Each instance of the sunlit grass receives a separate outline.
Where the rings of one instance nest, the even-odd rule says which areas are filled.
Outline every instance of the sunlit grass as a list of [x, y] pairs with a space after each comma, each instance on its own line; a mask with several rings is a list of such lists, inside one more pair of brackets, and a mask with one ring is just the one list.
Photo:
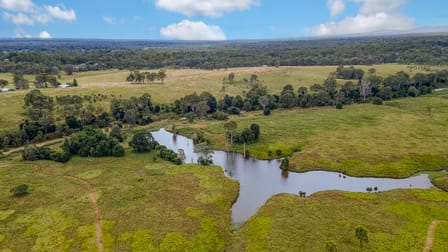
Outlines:
[[[425, 243], [428, 227], [433, 220], [448, 220], [448, 206], [446, 201], [434, 201], [413, 196], [413, 191], [397, 190], [375, 194], [376, 197], [366, 198], [363, 194], [335, 192], [323, 192], [307, 198], [302, 198], [292, 195], [279, 195], [272, 198], [236, 233], [234, 246], [243, 251], [258, 248], [252, 251], [295, 251], [299, 248], [304, 251], [324, 251], [326, 241], [334, 240], [339, 251], [358, 251], [360, 247], [355, 234], [355, 227], [360, 224], [367, 227], [369, 241], [362, 251], [422, 251]], [[443, 234], [446, 234], [446, 225], [441, 225], [436, 231], [434, 250], [448, 247], [448, 240], [443, 238]], [[434, 191], [433, 194], [438, 197], [446, 197], [446, 193]], [[419, 194], [424, 195], [429, 191], [421, 190]], [[260, 223], [271, 223], [271, 225], [262, 224]]]
[[[28, 251], [32, 248], [39, 250], [45, 245], [47, 249], [62, 250], [96, 250], [96, 242], [92, 207], [87, 195], [88, 189], [84, 183], [72, 176], [88, 180], [93, 186], [98, 195], [102, 224], [104, 247], [108, 250], [129, 250], [139, 244], [141, 230], [151, 233], [151, 243], [153, 247], [167, 246], [173, 239], [178, 242], [182, 239], [192, 247], [203, 247], [214, 251], [223, 246], [230, 240], [230, 208], [237, 195], [238, 186], [236, 182], [225, 177], [219, 167], [201, 167], [194, 165], [176, 166], [160, 160], [153, 161], [153, 154], [136, 154], [129, 152], [122, 158], [85, 158], [75, 157], [66, 164], [43, 161], [30, 163], [21, 161], [15, 158], [18, 154], [11, 156], [9, 161], [4, 159], [0, 168], [0, 234], [2, 238], [0, 249], [9, 248], [15, 251]], [[9, 192], [9, 188], [24, 183], [29, 185], [29, 194], [21, 198], [13, 198]], [[156, 169], [163, 172], [154, 177], [151, 171]]]

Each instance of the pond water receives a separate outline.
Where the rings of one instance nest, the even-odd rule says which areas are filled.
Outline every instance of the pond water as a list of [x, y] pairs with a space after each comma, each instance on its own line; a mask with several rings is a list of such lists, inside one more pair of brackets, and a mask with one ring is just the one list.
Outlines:
[[[356, 177], [347, 176], [336, 172], [318, 171], [314, 171], [301, 173], [289, 172], [282, 172], [279, 168], [280, 164], [280, 160], [260, 160], [253, 158], [245, 158], [240, 154], [221, 151], [214, 151], [213, 158], [213, 164], [222, 167], [226, 176], [233, 178], [239, 181], [240, 185], [240, 192], [237, 200], [232, 207], [232, 221], [235, 223], [243, 223], [259, 209], [271, 196], [281, 193], [289, 193], [298, 194], [300, 190], [308, 196], [316, 192], [328, 190], [341, 190], [355, 192], [366, 192], [367, 187], [377, 187], [378, 191], [383, 191], [400, 188], [420, 188], [424, 189], [432, 187], [428, 175], [424, 174], [403, 179]], [[171, 133], [163, 129], [156, 132], [152, 132], [153, 137], [161, 144], [176, 152], [180, 149], [184, 150], [186, 158], [185, 163], [196, 163], [198, 157], [194, 152], [194, 144], [192, 140], [183, 136], [178, 135], [174, 137]]]

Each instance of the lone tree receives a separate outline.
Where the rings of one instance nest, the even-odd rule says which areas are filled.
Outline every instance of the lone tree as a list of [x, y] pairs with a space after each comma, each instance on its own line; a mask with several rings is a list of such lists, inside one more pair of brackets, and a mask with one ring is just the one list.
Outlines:
[[232, 71], [230, 74], [229, 72], [228, 79], [229, 83], [233, 83], [235, 78], [235, 75]]
[[366, 227], [362, 225], [358, 225], [357, 227], [356, 225], [355, 232], [356, 236], [360, 242], [360, 247], [362, 248], [365, 243], [368, 243], [368, 231]]
[[224, 124], [224, 128], [227, 132], [227, 134], [230, 139], [230, 143], [232, 146], [233, 142], [233, 139], [235, 131], [237, 127], [237, 123], [234, 121], [229, 121]]
[[26, 196], [24, 195], [28, 194], [28, 185], [24, 184], [21, 184], [11, 189], [10, 192], [14, 195], [12, 196], [17, 197]]

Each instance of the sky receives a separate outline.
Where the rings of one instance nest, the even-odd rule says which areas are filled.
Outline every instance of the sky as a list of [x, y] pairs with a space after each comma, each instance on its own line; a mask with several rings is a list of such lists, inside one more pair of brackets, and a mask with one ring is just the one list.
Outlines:
[[448, 0], [442, 0], [128, 0], [124, 1], [116, 0], [0, 0], [0, 38], [76, 38], [165, 40], [214, 40], [269, 39], [304, 38], [371, 34], [419, 32], [431, 32], [448, 31]]

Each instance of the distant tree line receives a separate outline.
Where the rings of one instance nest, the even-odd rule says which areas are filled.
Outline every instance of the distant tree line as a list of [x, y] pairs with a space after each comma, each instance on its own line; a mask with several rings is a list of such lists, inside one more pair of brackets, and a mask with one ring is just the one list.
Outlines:
[[37, 41], [27, 41], [23, 43], [19, 40], [12, 41], [4, 40], [0, 41], [0, 46], [5, 51], [0, 56], [0, 73], [41, 74], [58, 75], [62, 71], [69, 75], [78, 72], [109, 69], [127, 69], [132, 71], [138, 69], [183, 68], [217, 69], [221, 68], [257, 66], [302, 66], [325, 65], [361, 65], [395, 63], [405, 64], [434, 65], [448, 64], [448, 56], [445, 52], [448, 46], [448, 35], [415, 35], [413, 36], [395, 36], [309, 40], [261, 41], [207, 42], [185, 42], [125, 41], [97, 41], [90, 43], [75, 40], [51, 41], [44, 43]]

